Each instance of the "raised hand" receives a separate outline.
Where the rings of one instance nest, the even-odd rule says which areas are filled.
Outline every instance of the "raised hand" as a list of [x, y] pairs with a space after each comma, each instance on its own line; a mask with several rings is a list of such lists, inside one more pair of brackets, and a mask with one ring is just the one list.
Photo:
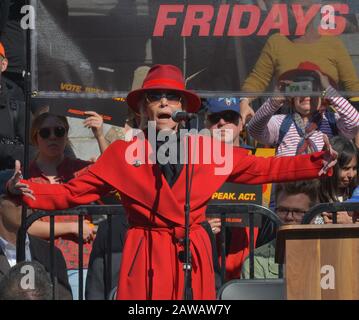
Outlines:
[[285, 101], [289, 99], [291, 97], [286, 97], [283, 93], [285, 92], [285, 88], [293, 82], [294, 81], [286, 80], [282, 80], [275, 86], [274, 90], [275, 96], [271, 99], [276, 102], [276, 103], [280, 108], [285, 102]]
[[248, 98], [245, 98], [241, 100], [240, 105], [240, 115], [244, 126], [252, 117], [253, 117], [255, 113], [253, 109], [250, 107]]
[[85, 114], [86, 115], [88, 116], [84, 121], [83, 123], [85, 127], [90, 128], [91, 128], [96, 139], [102, 136], [103, 136], [103, 120], [102, 116], [97, 113], [93, 111], [86, 111]]
[[36, 199], [32, 191], [27, 184], [21, 182], [22, 177], [23, 178], [21, 170], [21, 165], [20, 161], [16, 160], [15, 163], [15, 169], [14, 174], [8, 182], [7, 185], [7, 190], [10, 194], [15, 195], [22, 195], [27, 196], [34, 200], [36, 200]]
[[321, 170], [319, 172], [319, 176], [326, 174], [330, 168], [334, 167], [337, 162], [338, 154], [332, 147], [329, 141], [329, 139], [327, 135], [323, 134], [324, 147], [326, 151], [323, 158], [323, 166]]
[[328, 77], [319, 71], [317, 69], [315, 72], [317, 73], [320, 79], [321, 85], [323, 90], [327, 89], [330, 85], [330, 83]]

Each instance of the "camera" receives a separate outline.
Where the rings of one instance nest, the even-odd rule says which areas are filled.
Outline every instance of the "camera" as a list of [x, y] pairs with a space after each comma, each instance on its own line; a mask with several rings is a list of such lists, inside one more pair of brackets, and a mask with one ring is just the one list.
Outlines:
[[315, 92], [321, 91], [321, 87], [320, 80], [317, 76], [313, 74], [314, 75], [298, 75], [292, 78], [290, 83], [286, 84], [283, 88], [282, 86], [282, 91], [293, 96], [294, 95], [301, 95], [311, 94]]
[[312, 93], [313, 91], [313, 85], [311, 81], [301, 81], [297, 82], [293, 82], [285, 86], [285, 93], [293, 94], [293, 93], [297, 94], [297, 93], [301, 94], [304, 93]]

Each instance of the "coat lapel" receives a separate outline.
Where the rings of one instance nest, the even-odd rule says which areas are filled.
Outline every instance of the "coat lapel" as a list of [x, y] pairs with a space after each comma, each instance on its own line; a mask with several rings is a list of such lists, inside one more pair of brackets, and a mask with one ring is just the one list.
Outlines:
[[179, 224], [183, 224], [183, 206], [178, 202], [165, 178], [156, 164], [152, 163], [148, 163], [147, 153], [151, 155], [152, 151], [150, 144], [146, 139], [146, 155], [140, 154], [130, 161], [125, 159], [126, 149], [132, 144], [124, 141], [117, 141], [111, 145], [95, 164], [88, 170], [102, 179], [128, 197], [138, 201], [149, 209], [158, 213], [167, 219]]

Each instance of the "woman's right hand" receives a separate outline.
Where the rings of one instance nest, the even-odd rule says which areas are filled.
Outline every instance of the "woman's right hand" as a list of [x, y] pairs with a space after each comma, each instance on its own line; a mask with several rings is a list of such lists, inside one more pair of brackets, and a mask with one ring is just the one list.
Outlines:
[[276, 86], [274, 90], [275, 95], [276, 96], [272, 97], [272, 101], [274, 101], [278, 107], [281, 107], [285, 102], [288, 98], [283, 94], [285, 91], [286, 86], [290, 85], [292, 82], [293, 81], [285, 80], [281, 80]]
[[[90, 223], [90, 221], [86, 220], [84, 220], [83, 223], [83, 234], [82, 236], [84, 243], [90, 243], [94, 238], [97, 230], [96, 230], [95, 226]], [[72, 225], [72, 234], [74, 234], [77, 238], [79, 237], [79, 233], [78, 222], [73, 222]]]
[[207, 220], [211, 227], [213, 234], [218, 234], [221, 230], [221, 219], [219, 218], [212, 218]]
[[247, 98], [243, 98], [240, 103], [240, 115], [244, 126], [254, 115], [256, 114], [249, 104], [249, 99]]
[[16, 160], [15, 163], [15, 169], [14, 174], [11, 178], [7, 183], [7, 190], [9, 194], [14, 195], [20, 195], [27, 196], [35, 201], [36, 199], [32, 191], [29, 187], [29, 185], [20, 182], [23, 178], [21, 170], [21, 165], [20, 161]]
[[84, 112], [87, 117], [84, 121], [83, 123], [86, 128], [91, 128], [96, 139], [104, 137], [103, 126], [103, 117], [97, 113], [93, 111], [86, 111]]

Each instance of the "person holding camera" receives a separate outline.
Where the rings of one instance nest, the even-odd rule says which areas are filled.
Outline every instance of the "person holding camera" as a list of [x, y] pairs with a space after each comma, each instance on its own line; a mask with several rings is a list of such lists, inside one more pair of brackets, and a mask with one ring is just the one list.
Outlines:
[[[287, 97], [278, 92], [278, 96], [269, 98], [259, 109], [248, 125], [248, 131], [251, 136], [261, 143], [276, 146], [276, 156], [291, 156], [299, 154], [306, 154], [322, 150], [324, 146], [323, 135], [330, 137], [340, 134], [350, 139], [354, 138], [359, 126], [359, 114], [349, 102], [335, 90], [336, 82], [320, 71], [318, 66], [310, 62], [303, 62], [297, 68], [283, 73], [279, 78], [277, 91], [285, 92]], [[289, 104], [289, 114], [275, 114], [287, 100]]]

